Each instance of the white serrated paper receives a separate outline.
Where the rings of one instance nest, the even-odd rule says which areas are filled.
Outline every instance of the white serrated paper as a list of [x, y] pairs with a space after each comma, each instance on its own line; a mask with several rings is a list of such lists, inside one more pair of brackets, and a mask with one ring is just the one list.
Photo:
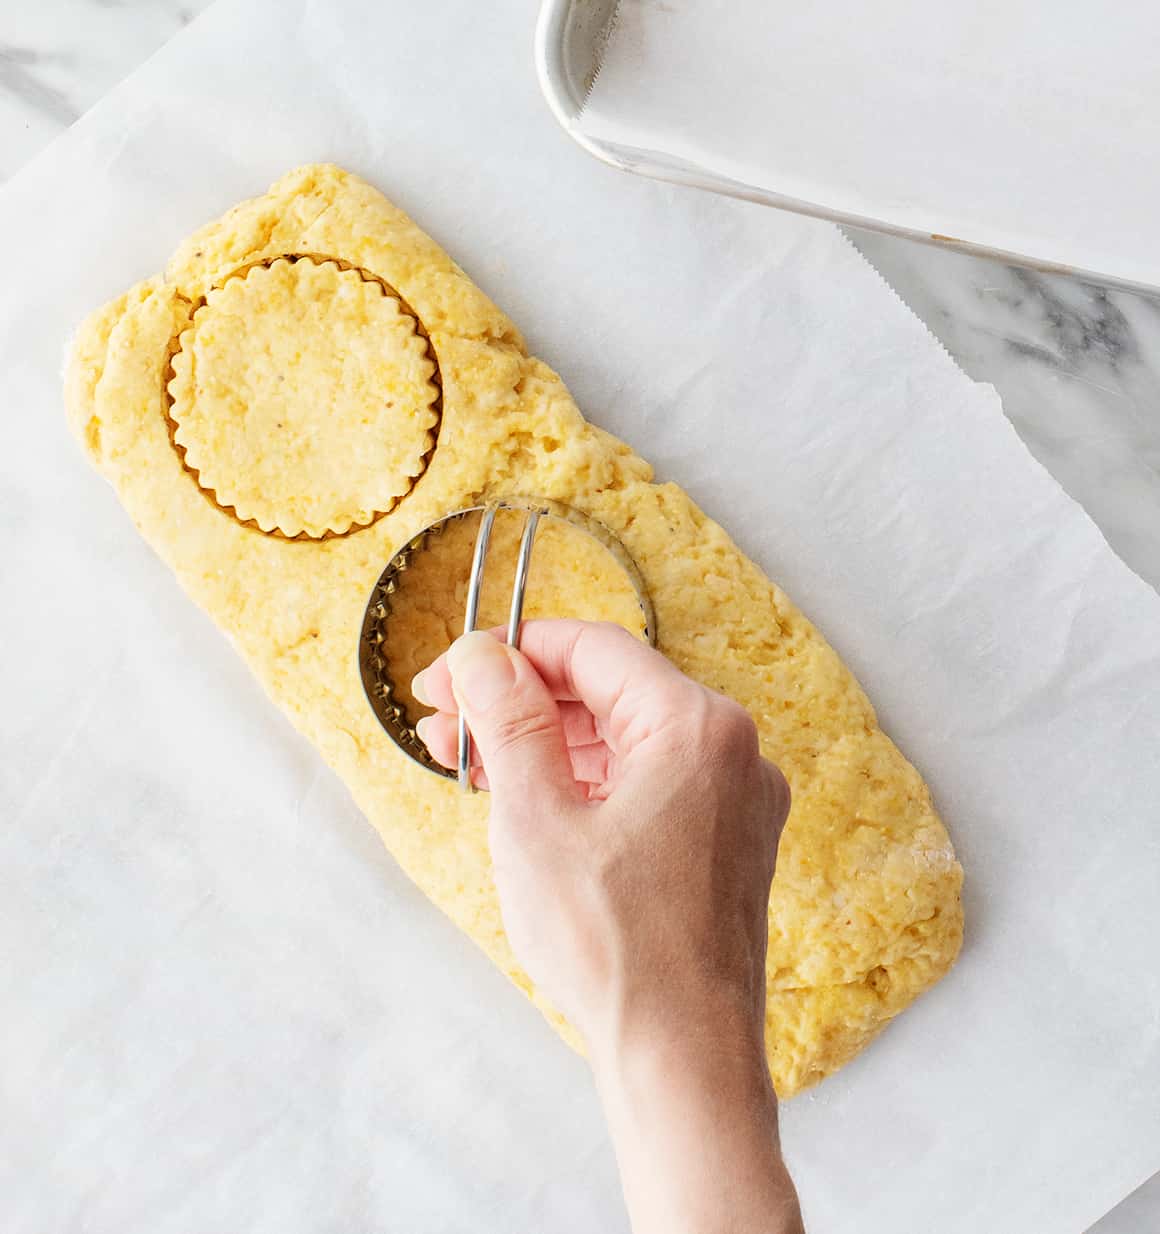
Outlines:
[[405, 882], [333, 777], [270, 705], [212, 624], [192, 608], [68, 437], [60, 397], [60, 362], [70, 332], [89, 309], [160, 267], [180, 237], [301, 161], [332, 159], [370, 178], [425, 226], [525, 330], [531, 349], [560, 370], [589, 417], [630, 441], [725, 525], [815, 620], [867, 686], [887, 729], [928, 778], [966, 869], [967, 948], [958, 967], [847, 1070], [783, 1109], [783, 1137], [812, 1229], [834, 1234], [1077, 1233], [1160, 1165], [1160, 759], [1160, 599], [1112, 555], [1090, 520], [1025, 452], [991, 390], [969, 382], [838, 232], [827, 225], [620, 175], [588, 159], [552, 122], [533, 79], [531, 0], [492, 5], [222, 0], [0, 192], [0, 356], [3, 706], [0, 729], [0, 1226], [7, 1234], [403, 1231], [625, 1230], [615, 1171], [587, 1071], [480, 955]]

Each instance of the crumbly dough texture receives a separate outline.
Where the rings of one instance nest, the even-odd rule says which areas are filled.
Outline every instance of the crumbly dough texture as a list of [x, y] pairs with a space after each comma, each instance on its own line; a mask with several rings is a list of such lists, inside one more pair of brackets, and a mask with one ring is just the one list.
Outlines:
[[[476, 513], [445, 522], [410, 559], [410, 566], [398, 575], [385, 630], [387, 674], [392, 684], [392, 701], [402, 705], [411, 727], [431, 709], [416, 702], [409, 686], [414, 676], [442, 653], [462, 630], [468, 583], [480, 515]], [[640, 638], [645, 634], [645, 617], [629, 576], [603, 544], [572, 523], [547, 515], [538, 524], [522, 614], [527, 620], [565, 616], [619, 624]], [[515, 510], [500, 510], [493, 525], [480, 594], [477, 624], [482, 629], [505, 627], [526, 515]]]
[[379, 282], [333, 263], [304, 259], [257, 265], [210, 291], [177, 341], [168, 388], [175, 443], [185, 452], [185, 463], [216, 501], [263, 530], [314, 537], [344, 532], [390, 510], [424, 468], [437, 419], [433, 364], [414, 320]]
[[[880, 730], [867, 698], [830, 646], [784, 595], [675, 484], [653, 484], [651, 467], [626, 446], [584, 420], [557, 374], [526, 353], [519, 332], [435, 243], [370, 185], [333, 166], [306, 166], [286, 175], [263, 196], [239, 205], [180, 245], [164, 273], [139, 284], [89, 318], [75, 340], [65, 394], [73, 427], [141, 530], [191, 595], [226, 631], [273, 698], [336, 769], [407, 874], [530, 996], [571, 1043], [577, 1036], [519, 969], [504, 934], [488, 860], [485, 795], [469, 798], [401, 753], [381, 730], [363, 694], [355, 653], [368, 594], [392, 553], [427, 524], [490, 495], [521, 493], [557, 499], [596, 518], [618, 535], [638, 565], [655, 607], [660, 647], [683, 671], [745, 704], [759, 727], [763, 751], [781, 766], [793, 789], [793, 809], [782, 839], [769, 916], [767, 1047], [774, 1084], [787, 1097], [838, 1069], [952, 965], [961, 943], [960, 868], [921, 777]], [[427, 469], [394, 509], [368, 526], [329, 538], [291, 540], [244, 525], [208, 496], [171, 442], [166, 393], [171, 358], [198, 305], [222, 288], [240, 309], [254, 276], [238, 272], [306, 254], [378, 277], [411, 307], [430, 339], [442, 380], [442, 423]], [[380, 500], [359, 490], [360, 459], [343, 456], [354, 492], [315, 483], [314, 463], [290, 451], [268, 492], [312, 501], [318, 525], [358, 519]], [[296, 375], [300, 431], [314, 432], [328, 455], [358, 417], [333, 371], [316, 378], [304, 358]], [[203, 458], [215, 457], [245, 506], [246, 457], [260, 476], [270, 463], [251, 440], [237, 460], [218, 444], [212, 417], [236, 415], [230, 404], [195, 396]], [[391, 416], [388, 448], [413, 458], [416, 405]], [[265, 307], [256, 296], [239, 325], [247, 339], [261, 336]], [[276, 312], [275, 328], [311, 345], [284, 312]], [[257, 485], [246, 492], [254, 517], [269, 494]], [[191, 426], [189, 390], [178, 382], [183, 421]], [[296, 300], [312, 296], [313, 276], [293, 289]], [[268, 360], [245, 353], [267, 381]]]

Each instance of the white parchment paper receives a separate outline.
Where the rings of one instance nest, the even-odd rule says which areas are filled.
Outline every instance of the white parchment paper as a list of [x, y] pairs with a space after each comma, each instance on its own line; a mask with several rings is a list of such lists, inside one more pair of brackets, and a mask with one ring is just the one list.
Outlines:
[[1160, 287], [1160, 234], [1155, 225], [1155, 204], [1160, 193], [1160, 73], [1160, 8], [1150, 3], [1092, 4], [1087, 0], [1005, 0], [1001, 3], [933, 5], [926, 0], [824, 0], [820, 3], [778, 4], [755, 0], [619, 0], [616, 25], [583, 118], [584, 132], [604, 140], [675, 156], [757, 187], [842, 213]]
[[222, 0], [0, 193], [0, 348], [3, 704], [0, 723], [0, 1226], [6, 1234], [399, 1231], [625, 1230], [613, 1164], [586, 1069], [478, 953], [405, 882], [336, 781], [267, 701], [211, 623], [192, 608], [66, 434], [58, 378], [66, 337], [89, 308], [160, 267], [179, 237], [300, 161], [331, 158], [369, 177], [422, 222], [525, 329], [532, 349], [560, 369], [589, 417], [634, 443], [726, 526], [821, 626], [870, 690], [884, 724], [928, 778], [966, 868], [967, 947], [958, 968], [850, 1068], [784, 1109], [784, 1140], [813, 1229], [833, 1234], [1078, 1232], [1160, 1165], [1160, 759], [1160, 599], [1114, 557], [1088, 518], [1024, 450], [991, 391], [968, 381], [857, 254], [827, 225], [619, 175], [587, 158], [555, 127], [537, 93], [530, 57], [534, 4], [420, 6], [367, 0]]

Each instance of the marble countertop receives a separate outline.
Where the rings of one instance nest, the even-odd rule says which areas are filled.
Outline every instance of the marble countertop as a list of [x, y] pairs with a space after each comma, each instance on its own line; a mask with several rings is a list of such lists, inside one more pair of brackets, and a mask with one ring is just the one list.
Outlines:
[[[1160, 589], [1160, 298], [1091, 286], [1065, 276], [1040, 274], [888, 236], [858, 232], [850, 237], [970, 376], [996, 386], [1008, 417], [1036, 457], [1090, 513], [1116, 553], [1151, 585]], [[144, 59], [209, 4], [208, 0], [42, 0], [36, 5], [0, 0], [0, 185]], [[1160, 1229], [1160, 1178], [1158, 1174], [1093, 1228], [1093, 1234], [1143, 1234]]]

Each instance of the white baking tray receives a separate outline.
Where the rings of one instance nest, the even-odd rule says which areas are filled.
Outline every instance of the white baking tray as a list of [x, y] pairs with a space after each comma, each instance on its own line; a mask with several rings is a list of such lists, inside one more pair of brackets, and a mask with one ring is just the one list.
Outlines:
[[546, 99], [565, 130], [592, 154], [620, 168], [804, 213], [1041, 268], [1073, 272], [1102, 283], [1155, 291], [1160, 284], [1160, 7], [1154, 0], [1092, 5], [1089, 0], [982, 0], [959, 6], [931, 5], [928, 0], [830, 0], [809, 6], [745, 0], [543, 0], [536, 36], [537, 68]]

